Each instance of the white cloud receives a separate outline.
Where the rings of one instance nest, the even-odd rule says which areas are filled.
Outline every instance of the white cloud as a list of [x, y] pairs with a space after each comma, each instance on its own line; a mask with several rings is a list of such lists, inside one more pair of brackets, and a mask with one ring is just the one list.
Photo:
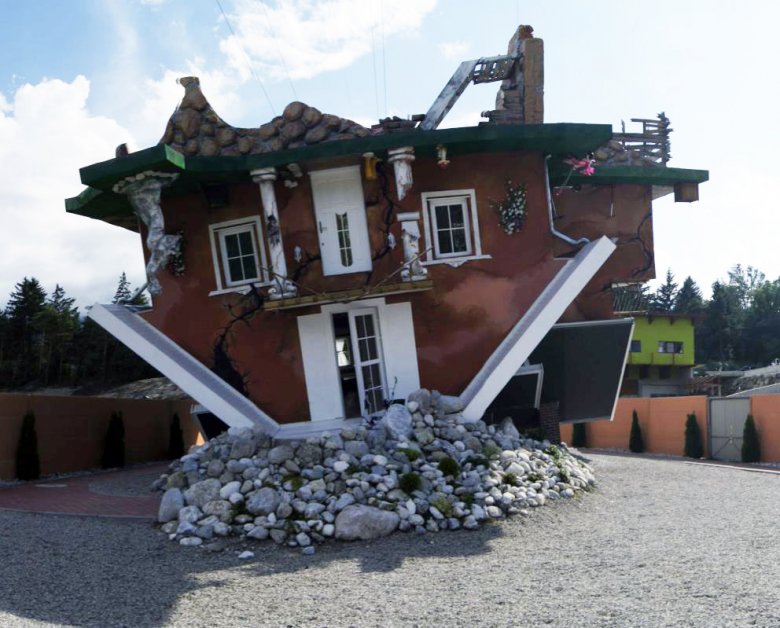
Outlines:
[[0, 305], [4, 305], [15, 284], [24, 277], [37, 277], [49, 292], [58, 282], [84, 306], [98, 300], [111, 299], [119, 275], [124, 269], [135, 286], [143, 282], [143, 260], [138, 235], [97, 221], [66, 214], [63, 200], [78, 194], [83, 188], [79, 180], [79, 167], [113, 157], [115, 147], [129, 138], [131, 133], [110, 118], [93, 115], [85, 108], [91, 84], [84, 76], [78, 76], [70, 83], [55, 79], [45, 79], [39, 83], [21, 85], [0, 110], [0, 163], [14, 165], [0, 170], [0, 210], [6, 229], [0, 230], [0, 248], [3, 252], [0, 268]]
[[251, 75], [251, 67], [264, 76], [274, 79], [307, 79], [322, 73], [345, 68], [380, 44], [381, 39], [413, 34], [418, 30], [423, 20], [434, 8], [437, 0], [385, 0], [381, 3], [362, 0], [281, 0], [273, 7], [256, 0], [239, 0], [233, 12], [228, 17], [235, 34], [223, 39], [220, 46], [230, 65], [239, 71], [246, 81]]
[[468, 42], [460, 41], [452, 41], [448, 42], [439, 43], [438, 47], [443, 56], [448, 59], [467, 60], [466, 55], [470, 49], [470, 45]]

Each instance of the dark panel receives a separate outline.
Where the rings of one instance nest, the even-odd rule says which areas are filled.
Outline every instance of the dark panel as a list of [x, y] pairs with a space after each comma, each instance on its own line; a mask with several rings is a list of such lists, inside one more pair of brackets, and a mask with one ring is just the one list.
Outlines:
[[609, 419], [621, 382], [628, 345], [632, 329], [632, 319], [623, 319], [615, 321], [600, 321], [555, 326], [542, 341], [529, 359], [533, 364], [542, 363], [544, 367], [544, 378], [541, 403], [559, 401], [561, 422], [570, 422]]
[[486, 410], [484, 420], [489, 424], [499, 422], [505, 417], [512, 417], [513, 421], [518, 428], [538, 427], [538, 411], [535, 407], [535, 399], [539, 373], [532, 373], [514, 376], [494, 400]]

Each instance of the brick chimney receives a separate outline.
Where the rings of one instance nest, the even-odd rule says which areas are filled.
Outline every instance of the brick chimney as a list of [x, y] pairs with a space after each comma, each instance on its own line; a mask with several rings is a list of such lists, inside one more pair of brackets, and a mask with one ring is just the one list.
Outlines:
[[491, 123], [504, 124], [541, 124], [544, 120], [544, 51], [543, 40], [533, 36], [533, 28], [528, 25], [520, 25], [509, 41], [507, 54], [521, 57], [515, 68], [512, 76], [502, 82], [496, 98], [496, 109], [485, 114]]

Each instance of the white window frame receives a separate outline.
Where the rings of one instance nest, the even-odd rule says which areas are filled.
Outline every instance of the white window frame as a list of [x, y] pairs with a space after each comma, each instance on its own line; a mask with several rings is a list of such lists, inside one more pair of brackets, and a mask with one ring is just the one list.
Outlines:
[[[481, 243], [475, 189], [461, 189], [432, 192], [421, 193], [426, 252], [422, 259], [422, 265], [443, 264], [448, 264], [456, 267], [469, 260], [484, 259], [491, 259], [491, 256], [483, 253]], [[468, 252], [440, 253], [436, 225], [436, 219], [434, 207], [445, 204], [452, 205], [458, 202], [464, 204], [464, 222], [466, 229]]]
[[[373, 413], [369, 414], [366, 407], [366, 391], [364, 378], [362, 370], [364, 366], [378, 365], [380, 374], [383, 401], [388, 400], [389, 394], [386, 377], [379, 315], [376, 307], [347, 310], [350, 329], [352, 360], [355, 371], [363, 416], [370, 416], [380, 413], [384, 408], [377, 408]], [[373, 321], [375, 349], [377, 354], [376, 358], [363, 361], [360, 354], [358, 332], [355, 317], [370, 315]], [[334, 359], [337, 360], [336, 347], [334, 337]]]
[[[208, 294], [210, 296], [234, 292], [244, 292], [252, 286], [265, 286], [271, 283], [268, 278], [266, 255], [260, 216], [251, 216], [209, 225], [209, 235], [215, 278], [216, 289]], [[229, 275], [226, 250], [224, 240], [226, 236], [249, 231], [254, 249], [255, 261], [258, 271], [258, 278], [239, 281], [231, 281]]]

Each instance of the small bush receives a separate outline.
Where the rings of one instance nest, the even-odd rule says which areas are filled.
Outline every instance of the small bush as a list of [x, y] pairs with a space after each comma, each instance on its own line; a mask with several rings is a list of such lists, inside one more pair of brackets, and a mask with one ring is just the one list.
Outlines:
[[498, 458], [501, 453], [501, 449], [495, 446], [491, 445], [485, 445], [482, 452], [485, 457], [490, 460]]
[[168, 459], [172, 460], [180, 458], [184, 455], [184, 440], [179, 417], [177, 413], [174, 413], [170, 426], [169, 433]]
[[695, 413], [687, 414], [685, 429], [684, 456], [698, 459], [703, 457], [703, 443], [700, 429], [697, 422]]
[[104, 448], [102, 463], [102, 468], [111, 468], [124, 467], [125, 463], [125, 444], [124, 440], [125, 434], [122, 413], [113, 412], [111, 416], [106, 434]]
[[460, 467], [454, 459], [450, 457], [443, 457], [438, 464], [438, 468], [446, 478], [450, 476], [455, 477], [459, 476], [460, 472]]
[[573, 447], [587, 447], [587, 431], [586, 429], [587, 423], [582, 422], [580, 423], [574, 423], [572, 433], [572, 443], [571, 443]]
[[759, 462], [761, 458], [760, 447], [760, 442], [754, 419], [752, 415], [748, 415], [746, 419], [743, 431], [743, 441], [741, 453], [742, 462], [748, 463]]
[[434, 497], [430, 500], [430, 505], [436, 508], [440, 513], [446, 517], [450, 517], [453, 512], [453, 506], [444, 495], [439, 494]]
[[422, 454], [419, 450], [411, 448], [403, 448], [398, 450], [410, 461], [408, 462], [413, 462], [420, 458]]
[[465, 461], [466, 464], [469, 464], [476, 468], [480, 466], [489, 467], [490, 463], [488, 459], [482, 456], [477, 455], [473, 455], [468, 457]]
[[640, 426], [639, 427], [638, 416], [634, 409], [632, 417], [632, 422], [629, 441], [629, 450], [634, 453], [640, 453], [644, 452], [644, 443]]
[[563, 454], [561, 450], [555, 445], [551, 445], [545, 448], [544, 452], [553, 458], [553, 460], [558, 461], [563, 459]]
[[544, 476], [537, 472], [532, 472], [527, 474], [527, 478], [529, 482], [534, 483], [543, 481], [545, 479]]
[[503, 474], [502, 479], [503, 483], [509, 486], [518, 486], [518, 476], [514, 473], [509, 472]]
[[282, 485], [290, 481], [292, 491], [297, 491], [303, 486], [305, 482], [304, 478], [297, 474], [295, 475], [286, 475], [282, 477]]
[[21, 480], [34, 480], [40, 478], [40, 463], [38, 449], [37, 433], [35, 427], [35, 419], [34, 414], [28, 413], [23, 417], [22, 426], [16, 452], [16, 477]]
[[403, 492], [409, 495], [418, 490], [420, 490], [422, 483], [420, 476], [416, 473], [404, 473], [399, 479], [399, 486]]

